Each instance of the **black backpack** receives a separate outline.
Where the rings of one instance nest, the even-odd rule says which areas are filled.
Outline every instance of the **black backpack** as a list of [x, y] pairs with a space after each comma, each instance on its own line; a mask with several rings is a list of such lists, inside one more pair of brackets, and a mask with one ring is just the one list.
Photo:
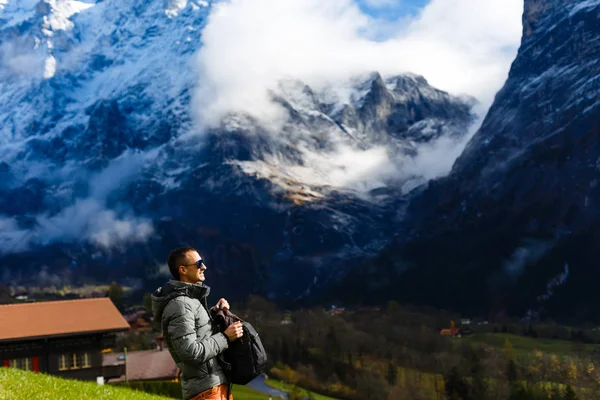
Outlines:
[[267, 362], [267, 355], [258, 334], [251, 324], [242, 320], [228, 310], [219, 309], [213, 311], [212, 316], [221, 333], [231, 324], [238, 321], [242, 322], [243, 328], [243, 336], [240, 338], [229, 343], [228, 349], [226, 350], [218, 357], [222, 367], [228, 376], [231, 384], [245, 385], [261, 374], [264, 370]]

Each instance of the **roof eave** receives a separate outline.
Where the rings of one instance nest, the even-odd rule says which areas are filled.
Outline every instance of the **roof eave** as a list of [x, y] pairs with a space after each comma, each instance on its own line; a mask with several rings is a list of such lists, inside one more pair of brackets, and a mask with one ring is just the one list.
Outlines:
[[50, 339], [67, 337], [88, 335], [95, 334], [105, 334], [125, 332], [130, 330], [130, 327], [117, 328], [106, 330], [85, 331], [79, 332], [71, 332], [60, 334], [47, 335], [33, 336], [24, 337], [4, 338], [0, 338], [0, 343], [14, 342], [23, 341], [33, 341], [41, 339]]

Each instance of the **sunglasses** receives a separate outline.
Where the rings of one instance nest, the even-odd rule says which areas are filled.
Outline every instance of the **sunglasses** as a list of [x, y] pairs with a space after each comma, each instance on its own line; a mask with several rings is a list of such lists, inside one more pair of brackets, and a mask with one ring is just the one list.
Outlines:
[[205, 260], [201, 259], [192, 264], [183, 264], [181, 265], [188, 267], [186, 266], [191, 266], [195, 265], [197, 268], [201, 268], [204, 263], [204, 261]]

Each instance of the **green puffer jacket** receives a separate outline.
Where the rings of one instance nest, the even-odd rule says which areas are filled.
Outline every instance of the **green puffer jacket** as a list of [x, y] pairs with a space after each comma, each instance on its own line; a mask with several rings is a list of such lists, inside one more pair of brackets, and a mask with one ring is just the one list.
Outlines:
[[228, 380], [215, 357], [228, 348], [228, 339], [224, 333], [214, 333], [213, 324], [209, 314], [206, 299], [210, 291], [208, 286], [201, 284], [193, 284], [171, 280], [166, 284], [155, 291], [152, 296], [152, 306], [155, 318], [161, 325], [166, 344], [175, 362], [181, 371], [181, 379], [184, 399], [189, 399], [206, 390], [222, 384], [228, 384]]

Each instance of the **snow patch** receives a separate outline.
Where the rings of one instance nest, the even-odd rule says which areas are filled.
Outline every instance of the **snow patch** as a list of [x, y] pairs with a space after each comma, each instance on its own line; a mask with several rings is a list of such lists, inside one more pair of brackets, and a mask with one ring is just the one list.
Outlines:
[[569, 13], [571, 17], [577, 13], [586, 10], [590, 8], [596, 7], [600, 5], [600, 0], [587, 0], [579, 3], [574, 6]]
[[17, 3], [13, 2], [10, 3], [6, 0], [0, 0], [0, 9], [2, 12], [2, 20], [4, 20], [3, 28], [8, 28], [13, 27], [28, 19], [35, 14], [35, 6], [37, 2], [34, 0], [23, 0]]
[[564, 270], [548, 282], [546, 288], [547, 290], [545, 294], [538, 296], [537, 300], [540, 302], [545, 302], [549, 300], [553, 296], [556, 289], [557, 288], [564, 285], [569, 277], [570, 273], [568, 264], [565, 263]]
[[44, 65], [44, 69], [43, 76], [46, 79], [52, 78], [55, 75], [56, 71], [56, 59], [51, 55], [46, 58]]
[[52, 10], [50, 14], [44, 17], [45, 22], [43, 26], [48, 34], [48, 36], [52, 36], [52, 31], [58, 31], [62, 30], [67, 31], [72, 29], [74, 25], [70, 18], [74, 15], [92, 7], [96, 4], [92, 4], [78, 1], [60, 0], [46, 0], [47, 4], [49, 4]]
[[172, 18], [177, 17], [182, 10], [187, 6], [187, 0], [169, 0], [167, 4], [167, 6], [165, 10], [165, 15], [166, 13], [167, 17]]

